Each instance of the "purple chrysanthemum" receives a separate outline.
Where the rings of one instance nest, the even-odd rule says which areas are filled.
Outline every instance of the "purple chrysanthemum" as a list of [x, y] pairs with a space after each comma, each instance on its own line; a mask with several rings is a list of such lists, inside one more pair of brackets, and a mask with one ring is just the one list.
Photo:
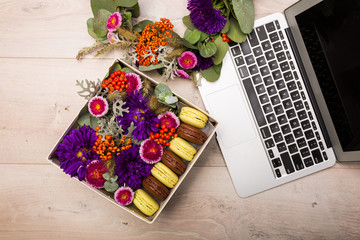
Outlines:
[[189, 79], [190, 75], [188, 73], [181, 69], [179, 69], [174, 72], [175, 75], [184, 79]]
[[152, 139], [148, 139], [144, 141], [143, 141], [140, 147], [140, 153], [141, 159], [145, 162], [149, 164], [154, 164], [160, 161], [162, 157], [163, 153], [163, 149], [161, 145], [156, 142], [156, 141]]
[[126, 90], [127, 94], [135, 92], [136, 90], [138, 91], [142, 88], [142, 84], [141, 79], [139, 75], [134, 73], [127, 73], [126, 75], [125, 73], [126, 80], [127, 78], [127, 84], [128, 82], [129, 86]]
[[130, 187], [135, 190], [140, 188], [143, 179], [151, 175], [151, 170], [153, 165], [145, 163], [141, 158], [139, 152], [139, 145], [133, 145], [130, 149], [122, 151], [117, 157], [116, 155], [115, 161], [116, 165], [114, 171], [118, 175], [118, 179], [119, 185], [126, 185]]
[[194, 68], [197, 64], [197, 58], [195, 54], [193, 52], [189, 51], [184, 51], [181, 55], [177, 60], [180, 67], [186, 69], [190, 69]]
[[95, 131], [88, 126], [84, 125], [78, 129], [72, 129], [70, 133], [66, 136], [65, 136], [63, 140], [59, 145], [56, 153], [60, 162], [60, 168], [66, 173], [73, 177], [77, 174], [80, 181], [84, 179], [86, 172], [86, 166], [93, 160], [98, 160], [99, 158], [95, 151], [92, 150], [92, 147], [97, 140], [97, 136], [95, 135]]
[[170, 111], [166, 111], [168, 112], [161, 113], [158, 117], [158, 118], [160, 121], [160, 125], [165, 125], [166, 128], [170, 130], [171, 128], [175, 128], [175, 129], [180, 125], [180, 121], [178, 117], [172, 112]]
[[[144, 99], [140, 91], [136, 91], [133, 93], [128, 95], [128, 98], [124, 107], [124, 108], [128, 108], [129, 112], [117, 117], [118, 124], [122, 126], [123, 129], [127, 129], [133, 121], [135, 127], [136, 127], [132, 133], [133, 138], [139, 140], [143, 140], [147, 139], [151, 132], [155, 132], [158, 130], [156, 126], [159, 122], [159, 120], [155, 114], [149, 109], [148, 104], [148, 99], [146, 98]], [[127, 132], [124, 133], [127, 134]]]
[[120, 42], [120, 41], [116, 33], [114, 32], [108, 32], [107, 37], [110, 44], [114, 44]]
[[197, 60], [197, 66], [192, 70], [196, 71], [200, 71], [205, 70], [209, 68], [214, 64], [212, 59], [210, 58], [205, 58], [200, 55], [198, 51], [196, 54], [197, 58], [198, 62]]
[[106, 181], [106, 180], [107, 179], [103, 178], [103, 174], [109, 171], [104, 162], [98, 160], [94, 160], [87, 165], [86, 170], [85, 179], [88, 185], [89, 184], [91, 187], [96, 188], [103, 188]]
[[124, 206], [128, 205], [133, 201], [134, 195], [134, 191], [129, 187], [121, 187], [114, 193], [114, 197], [115, 201], [121, 205], [125, 205]]
[[108, 111], [109, 108], [108, 103], [106, 99], [100, 96], [95, 96], [89, 100], [88, 107], [90, 114], [96, 117], [101, 117], [105, 115]]
[[118, 12], [114, 12], [114, 13], [110, 15], [109, 19], [107, 21], [107, 25], [106, 25], [108, 30], [113, 32], [117, 30], [116, 28], [121, 26], [122, 22], [122, 18], [120, 13]]
[[199, 30], [204, 32], [208, 34], [218, 33], [222, 30], [226, 23], [227, 19], [221, 15], [221, 9], [214, 9], [211, 0], [189, 0], [187, 9], [190, 11], [190, 18], [195, 27]]

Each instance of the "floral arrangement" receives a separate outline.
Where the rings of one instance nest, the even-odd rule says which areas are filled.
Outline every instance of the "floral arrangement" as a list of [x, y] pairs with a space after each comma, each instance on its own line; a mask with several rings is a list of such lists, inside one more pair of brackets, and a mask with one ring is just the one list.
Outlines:
[[94, 17], [87, 20], [88, 34], [97, 41], [93, 46], [84, 48], [77, 54], [77, 60], [86, 54], [96, 52], [95, 57], [114, 49], [123, 49], [126, 53], [125, 60], [142, 71], [158, 70], [165, 80], [177, 77], [192, 79], [197, 84], [196, 72], [200, 72], [201, 76], [210, 81], [215, 81], [219, 78], [222, 66], [222, 61], [229, 47], [230, 42], [240, 43], [246, 40], [246, 35], [252, 31], [254, 23], [254, 6], [252, 0], [188, 0], [187, 7], [189, 15], [183, 17], [183, 22], [187, 28], [182, 38], [173, 31], [173, 25], [167, 18], [162, 18], [158, 21], [154, 22], [146, 20], [134, 24], [135, 20], [139, 15], [140, 8], [137, 0], [91, 0], [91, 6]]
[[86, 106], [80, 112], [76, 124], [62, 140], [55, 151], [62, 170], [72, 177], [77, 177], [79, 181], [84, 181], [90, 186], [97, 189], [103, 189], [113, 195], [114, 200], [121, 205], [128, 205], [132, 203], [135, 191], [140, 188], [143, 180], [150, 175], [154, 164], [161, 160], [164, 148], [169, 146], [171, 140], [177, 136], [176, 130], [180, 123], [178, 116], [178, 99], [164, 83], [156, 85], [149, 80], [137, 74], [130, 68], [115, 62], [110, 68], [106, 77], [101, 81], [93, 81], [83, 80], [76, 83], [81, 89], [78, 93], [88, 101]]

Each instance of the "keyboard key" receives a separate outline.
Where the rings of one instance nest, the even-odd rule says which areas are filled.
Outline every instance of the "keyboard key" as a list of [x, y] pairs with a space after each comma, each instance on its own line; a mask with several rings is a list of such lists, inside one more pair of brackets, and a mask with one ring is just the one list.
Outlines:
[[[297, 72], [294, 71], [293, 73], [296, 80], [300, 79], [299, 78]], [[299, 87], [299, 89], [300, 89], [300, 88]]]
[[306, 145], [306, 140], [303, 138], [301, 138], [297, 140], [298, 147], [301, 148], [305, 147], [307, 144]]
[[263, 106], [263, 110], [265, 114], [271, 113], [273, 110], [271, 105], [269, 104], [267, 104]]
[[235, 57], [236, 56], [240, 55], [241, 53], [240, 47], [238, 46], [234, 46], [236, 47], [231, 48], [232, 55]]
[[313, 149], [318, 147], [317, 141], [314, 139], [312, 141], [311, 139], [308, 143], [310, 149]]
[[266, 126], [262, 128], [261, 127], [260, 131], [263, 138], [265, 139], [271, 136], [271, 134], [269, 128]]
[[278, 178], [282, 177], [281, 176], [281, 173], [279, 169], [275, 169], [275, 173]]
[[249, 74], [249, 73], [246, 67], [247, 66], [242, 66], [238, 68], [239, 73], [241, 78], [245, 78], [250, 75]]
[[272, 72], [273, 79], [276, 80], [281, 78], [282, 76], [280, 70], [276, 70]]
[[300, 111], [297, 113], [299, 120], [303, 120], [307, 118], [307, 115], [305, 110], [301, 110], [303, 111]]
[[280, 99], [279, 96], [275, 95], [276, 96], [271, 97], [271, 101], [273, 105], [276, 105], [280, 103]]
[[285, 144], [285, 143], [282, 142], [282, 143], [277, 144], [277, 148], [279, 152], [283, 152], [287, 150], [287, 148]]
[[295, 170], [292, 164], [289, 154], [286, 152], [281, 154], [280, 155], [281, 159], [285, 168], [287, 174], [293, 173]]
[[306, 139], [308, 139], [308, 140], [314, 137], [314, 134], [312, 130], [310, 130], [312, 129], [308, 130], [304, 132]]
[[270, 76], [265, 76], [267, 77], [263, 77], [265, 78], [263, 79], [266, 86], [268, 86], [272, 84], [273, 82], [272, 77]]
[[270, 150], [269, 148], [268, 153], [270, 158], [274, 158], [274, 154], [271, 148]]
[[290, 92], [291, 91], [297, 89], [297, 87], [295, 81], [290, 81], [292, 82], [288, 82], [287, 85], [287, 86]]
[[290, 66], [293, 71], [295, 68], [293, 61], [290, 61]]
[[286, 58], [286, 57], [284, 52], [279, 52], [281, 53], [276, 54], [276, 57], [279, 62], [281, 62], [287, 59]]
[[280, 158], [276, 158], [272, 160], [272, 164], [274, 168], [276, 168], [282, 166], [282, 162], [281, 162]]
[[250, 56], [245, 57], [245, 60], [248, 65], [250, 65], [256, 62], [255, 61], [255, 60], [253, 56], [252, 55], [248, 55]]
[[262, 56], [258, 58], [257, 57], [256, 61], [259, 67], [265, 65], [266, 63], [266, 61], [264, 57]]
[[249, 34], [248, 35], [248, 39], [250, 43], [251, 46], [253, 47], [258, 45], [259, 43], [259, 42], [256, 35], [255, 31], [254, 30]]
[[279, 40], [279, 36], [278, 36], [277, 32], [272, 32], [274, 33], [269, 34], [269, 37], [271, 42], [275, 42], [275, 41]]
[[275, 122], [276, 120], [276, 118], [274, 114], [272, 113], [268, 114], [266, 117], [267, 121], [269, 124]]
[[266, 76], [266, 75], [270, 74], [270, 72], [268, 66], [263, 66], [265, 67], [261, 67], [260, 70], [262, 76]]
[[268, 61], [275, 58], [274, 52], [271, 50], [266, 52], [265, 51], [265, 56]]
[[296, 139], [297, 138], [302, 137], [303, 136], [303, 132], [302, 132], [301, 128], [298, 128], [294, 130], [293, 133]]
[[304, 161], [304, 163], [306, 167], [310, 167], [310, 166], [314, 165], [314, 163], [311, 157], [307, 158], [305, 158]]
[[289, 51], [286, 51], [286, 55], [289, 60], [291, 59], [291, 55]]
[[298, 149], [296, 145], [297, 144], [292, 144], [288, 146], [288, 147], [290, 154], [292, 154], [298, 151]]
[[311, 152], [311, 153], [315, 163], [318, 163], [323, 162], [322, 154], [321, 153], [319, 149], [316, 149]]
[[287, 90], [288, 89], [284, 89], [284, 90], [279, 91], [279, 95], [281, 99], [285, 99], [289, 97], [289, 94]]
[[277, 105], [279, 106], [275, 106], [274, 109], [275, 114], [278, 115], [284, 113], [284, 109], [283, 109], [282, 105]]
[[271, 22], [265, 25], [267, 32], [269, 32], [269, 33], [276, 30], [275, 26], [273, 22]]
[[278, 30], [279, 28], [280, 30], [280, 25], [278, 21], [279, 20], [275, 20], [275, 24]]
[[273, 95], [276, 94], [277, 91], [275, 87], [276, 86], [269, 86], [267, 89], [267, 91], [270, 97], [271, 96]]
[[254, 88], [256, 88], [256, 92], [259, 94], [261, 94], [265, 92], [265, 86], [262, 84], [258, 85]]
[[284, 138], [286, 143], [289, 144], [294, 142], [295, 140], [292, 134], [287, 134], [289, 135], [285, 135]]
[[290, 93], [291, 99], [294, 101], [300, 99], [300, 95], [298, 91], [294, 91]]
[[288, 124], [284, 124], [286, 125], [281, 126], [281, 130], [284, 135], [285, 135], [291, 132], [290, 126]]
[[292, 158], [295, 168], [297, 171], [303, 169], [304, 167], [303, 163], [302, 162], [301, 158], [299, 154], [296, 154], [292, 156]]
[[255, 57], [257, 57], [263, 54], [263, 52], [261, 48], [259, 47], [257, 47], [253, 49], [253, 54], [254, 52]]
[[251, 49], [249, 45], [248, 41], [244, 41], [246, 42], [242, 42], [240, 45], [243, 53], [243, 55], [247, 55], [251, 53]]
[[244, 64], [245, 63], [243, 57], [244, 56], [239, 56], [235, 58], [235, 62], [236, 66], [240, 66]]
[[260, 76], [261, 75], [256, 75], [252, 77], [252, 78], [254, 85], [255, 85], [262, 82], [262, 80]]
[[278, 117], [278, 121], [280, 125], [287, 123], [287, 119], [285, 115], [281, 115]]
[[289, 72], [285, 72], [284, 75], [285, 80], [288, 81], [293, 79], [293, 75], [292, 75], [291, 71], [287, 71]]
[[286, 99], [288, 100], [283, 101], [283, 105], [285, 109], [288, 109], [292, 107], [292, 103], [290, 99]]
[[283, 33], [280, 31], [279, 33], [280, 39], [284, 39]]
[[298, 119], [292, 119], [294, 120], [290, 120], [290, 125], [292, 128], [296, 128], [300, 126]]
[[281, 133], [276, 133], [276, 135], [275, 133], [273, 137], [275, 141], [277, 143], [283, 140], [283, 137]]
[[271, 138], [266, 140], [265, 141], [265, 145], [267, 148], [271, 148], [275, 146], [274, 142]]
[[286, 51], [288, 48], [287, 43], [284, 41], [282, 41], [283, 46]]
[[283, 72], [289, 70], [290, 68], [289, 64], [287, 63], [289, 62], [283, 62], [281, 63], [280, 64], [280, 68]]
[[294, 106], [297, 111], [303, 109], [304, 108], [303, 104], [301, 100], [294, 102]]
[[328, 158], [326, 152], [322, 152], [323, 156], [324, 159], [327, 160], [328, 160]]
[[303, 158], [309, 156], [310, 154], [310, 152], [308, 148], [306, 147], [300, 150], [301, 155]]
[[261, 110], [261, 107], [256, 94], [253, 86], [250, 79], [246, 79], [242, 81], [244, 82], [243, 83], [249, 99], [251, 105], [256, 119], [259, 127], [265, 126], [266, 122], [265, 118]]
[[311, 128], [311, 124], [310, 124], [309, 120], [305, 120], [301, 122], [302, 129], [305, 130]]
[[267, 35], [266, 30], [265, 30], [264, 26], [260, 26], [256, 28], [257, 35], [259, 36], [260, 41], [262, 41], [268, 38]]
[[249, 69], [250, 74], [253, 75], [259, 72], [257, 67], [254, 63], [254, 65], [250, 66]]
[[264, 104], [270, 101], [269, 100], [269, 99], [267, 94], [262, 94], [264, 95], [259, 96], [259, 99], [262, 104]]
[[278, 68], [278, 65], [276, 60], [272, 60], [274, 61], [269, 62], [269, 66], [271, 70], [274, 70]]
[[296, 116], [296, 114], [294, 110], [295, 109], [290, 109], [286, 111], [286, 114], [289, 119], [290, 119]]
[[283, 48], [280, 42], [276, 42], [278, 43], [275, 43], [272, 45], [275, 52], [278, 52], [282, 50]]
[[279, 126], [277, 123], [274, 123], [270, 125], [270, 129], [272, 133], [276, 133], [276, 132], [280, 131]]
[[[271, 45], [269, 41], [267, 40], [261, 43], [263, 50], [263, 51], [267, 51], [267, 50], [271, 49]], [[276, 52], [276, 49], [275, 50]]]

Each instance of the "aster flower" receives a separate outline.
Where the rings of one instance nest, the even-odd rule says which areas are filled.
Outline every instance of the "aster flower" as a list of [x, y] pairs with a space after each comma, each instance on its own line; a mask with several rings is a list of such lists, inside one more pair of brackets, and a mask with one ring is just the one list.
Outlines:
[[86, 172], [86, 166], [93, 160], [98, 160], [99, 158], [95, 151], [92, 150], [92, 147], [97, 139], [97, 136], [95, 135], [95, 131], [88, 126], [84, 125], [78, 129], [72, 129], [70, 133], [66, 136], [65, 136], [63, 140], [59, 145], [56, 153], [60, 162], [60, 168], [66, 173], [73, 177], [77, 174], [80, 181], [84, 179]]
[[125, 76], [127, 80], [127, 84], [129, 84], [129, 86], [126, 90], [127, 94], [135, 92], [137, 90], [138, 92], [142, 88], [142, 84], [140, 76], [134, 73], [126, 73]]
[[106, 26], [109, 31], [113, 32], [117, 30], [117, 27], [120, 27], [122, 23], [122, 18], [120, 13], [118, 12], [114, 12], [114, 13], [110, 15], [109, 19], [107, 20], [107, 24]]
[[103, 188], [106, 181], [106, 180], [107, 179], [103, 178], [103, 174], [109, 171], [104, 162], [97, 160], [93, 160], [95, 161], [91, 161], [86, 167], [86, 170], [85, 179], [87, 183], [88, 184], [92, 187], [97, 188]]
[[196, 71], [200, 71], [205, 70], [209, 68], [214, 64], [212, 59], [210, 58], [205, 58], [200, 55], [199, 52], [196, 52], [197, 60], [197, 64], [194, 68], [193, 70]]
[[118, 175], [118, 179], [119, 185], [126, 185], [130, 187], [135, 190], [140, 188], [143, 179], [151, 175], [151, 170], [154, 165], [146, 164], [141, 158], [139, 152], [139, 145], [133, 145], [130, 149], [122, 151], [115, 159], [116, 166], [115, 167], [114, 172]]
[[179, 66], [185, 69], [190, 69], [194, 68], [197, 64], [197, 58], [195, 54], [193, 52], [189, 51], [184, 51], [178, 59], [177, 59]]
[[152, 139], [148, 139], [144, 141], [143, 141], [140, 147], [140, 153], [141, 159], [145, 162], [149, 164], [154, 164], [160, 161], [163, 154], [163, 150], [162, 146]]
[[184, 79], [189, 79], [189, 77], [190, 77], [188, 73], [183, 70], [179, 69], [174, 72], [175, 75]]
[[159, 115], [158, 118], [160, 121], [160, 126], [164, 124], [167, 129], [175, 128], [175, 129], [180, 125], [180, 121], [178, 117], [172, 112], [170, 110]]
[[135, 90], [135, 93], [129, 94], [124, 108], [128, 108], [129, 112], [117, 117], [118, 124], [122, 126], [123, 129], [127, 129], [133, 121], [135, 127], [136, 127], [132, 133], [134, 139], [141, 140], [145, 140], [149, 136], [151, 132], [156, 132], [157, 130], [156, 124], [158, 124], [159, 120], [153, 112], [149, 109], [148, 104], [148, 99], [146, 98], [144, 99], [140, 91]]
[[109, 107], [108, 108], [108, 103], [106, 99], [100, 96], [96, 96], [91, 99], [90, 100], [88, 104], [88, 109], [91, 115], [95, 116], [96, 117], [101, 117], [105, 115], [108, 111]]
[[131, 204], [129, 203], [132, 203], [134, 197], [134, 193], [132, 189], [129, 187], [124, 186], [124, 187], [117, 188], [119, 189], [114, 193], [114, 197], [115, 201], [121, 205], [125, 205], [124, 206]]
[[112, 32], [108, 32], [107, 37], [110, 44], [114, 44], [120, 42], [120, 41], [116, 33]]
[[226, 23], [227, 19], [221, 15], [221, 9], [214, 9], [213, 5], [211, 0], [189, 0], [187, 9], [190, 11], [190, 18], [195, 27], [199, 30], [204, 32], [208, 34], [218, 33], [222, 30]]

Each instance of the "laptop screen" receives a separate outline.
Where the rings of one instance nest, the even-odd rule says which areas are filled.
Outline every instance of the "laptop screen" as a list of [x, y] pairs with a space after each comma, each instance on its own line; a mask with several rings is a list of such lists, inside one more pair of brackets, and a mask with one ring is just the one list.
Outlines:
[[360, 150], [360, 25], [360, 0], [346, 0], [342, 1], [334, 0], [325, 0], [296, 16], [296, 20], [305, 44], [332, 119], [343, 150], [344, 151], [356, 151]]

